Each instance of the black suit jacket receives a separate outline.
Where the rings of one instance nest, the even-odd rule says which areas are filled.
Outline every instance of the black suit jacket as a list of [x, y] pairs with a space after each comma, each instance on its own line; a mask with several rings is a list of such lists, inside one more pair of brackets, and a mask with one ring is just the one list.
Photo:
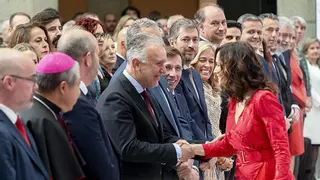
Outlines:
[[149, 112], [146, 104], [142, 97], [128, 79], [121, 73], [114, 81], [103, 93], [97, 103], [97, 110], [101, 115], [112, 141], [115, 146], [120, 157], [121, 179], [127, 180], [144, 179], [162, 179], [162, 170], [164, 165], [171, 166], [175, 166], [177, 162], [177, 156], [176, 151], [172, 143], [176, 142], [179, 138], [169, 134], [159, 121], [161, 115], [159, 112], [159, 107], [160, 108], [151, 95], [149, 95], [151, 105], [155, 114], [156, 120], [154, 120]]
[[112, 146], [111, 141], [99, 114], [92, 103], [88, 99], [82, 92], [76, 103], [71, 111], [63, 114], [63, 117], [66, 122], [73, 141], [75, 143], [79, 150], [86, 163], [83, 167], [83, 171], [88, 179], [111, 180], [119, 180], [120, 178], [119, 165], [117, 157], [114, 151], [113, 144]]

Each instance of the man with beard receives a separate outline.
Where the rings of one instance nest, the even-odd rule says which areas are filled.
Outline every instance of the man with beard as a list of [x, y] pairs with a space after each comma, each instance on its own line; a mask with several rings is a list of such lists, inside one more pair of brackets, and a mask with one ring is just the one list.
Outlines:
[[192, 68], [191, 69], [190, 63], [194, 58], [198, 51], [199, 33], [198, 29], [196, 25], [192, 20], [188, 19], [181, 19], [174, 22], [170, 30], [169, 39], [170, 45], [178, 49], [182, 55], [184, 59], [184, 68], [182, 73], [182, 77], [179, 84], [176, 88], [176, 92], [182, 94], [186, 98], [188, 105], [189, 109], [191, 109], [191, 116], [196, 122], [199, 128], [202, 132], [201, 136], [194, 138], [201, 140], [211, 140], [213, 139], [210, 120], [208, 118], [207, 108], [205, 103], [203, 85], [202, 80], [199, 73]]
[[59, 14], [57, 10], [50, 8], [48, 8], [44, 10], [35, 15], [31, 20], [32, 22], [37, 23], [45, 27], [48, 32], [50, 43], [54, 46], [52, 47], [56, 47], [58, 40], [61, 35], [61, 32], [62, 28], [61, 23], [59, 19]]
[[210, 42], [216, 45], [220, 45], [220, 44], [225, 37], [227, 29], [226, 18], [223, 9], [216, 4], [212, 3], [210, 3], [210, 4], [198, 10], [194, 16], [195, 20], [197, 21], [200, 33], [200, 38], [201, 40]]

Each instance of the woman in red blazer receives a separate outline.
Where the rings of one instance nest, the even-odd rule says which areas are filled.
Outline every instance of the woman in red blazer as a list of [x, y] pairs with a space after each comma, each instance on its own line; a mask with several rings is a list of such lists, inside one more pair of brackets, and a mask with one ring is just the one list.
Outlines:
[[288, 138], [282, 106], [278, 102], [272, 83], [268, 81], [262, 70], [262, 65], [251, 46], [242, 42], [235, 43], [227, 44], [220, 47], [216, 50], [215, 67], [215, 72], [219, 78], [220, 84], [230, 98], [228, 116], [227, 121], [235, 121], [234, 125], [226, 135], [217, 141], [201, 145], [193, 145], [194, 150], [196, 155], [202, 156], [206, 159], [214, 157], [237, 155], [236, 172], [236, 180], [290, 180], [294, 178], [290, 170], [290, 155]]

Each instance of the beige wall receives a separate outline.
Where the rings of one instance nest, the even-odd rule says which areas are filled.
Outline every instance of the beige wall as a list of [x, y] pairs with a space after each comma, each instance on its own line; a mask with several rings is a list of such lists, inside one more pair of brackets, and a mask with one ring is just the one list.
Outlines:
[[278, 10], [278, 15], [281, 16], [291, 17], [294, 16], [300, 16], [302, 17], [306, 20], [307, 24], [307, 30], [305, 36], [306, 37], [315, 37], [316, 35], [316, 0], [278, 0], [277, 3]]
[[58, 0], [0, 0], [0, 20], [8, 19], [10, 16], [12, 14], [16, 12], [24, 12], [32, 16], [39, 12], [48, 7], [51, 7], [57, 9], [58, 7]]

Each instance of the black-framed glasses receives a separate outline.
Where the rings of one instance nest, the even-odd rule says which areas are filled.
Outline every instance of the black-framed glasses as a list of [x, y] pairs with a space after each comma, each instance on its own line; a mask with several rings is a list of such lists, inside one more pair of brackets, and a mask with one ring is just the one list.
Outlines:
[[[36, 83], [36, 75], [32, 75], [31, 77], [23, 77], [16, 75], [8, 75], [6, 76], [10, 76], [17, 79], [20, 79], [32, 82], [32, 83]], [[5, 76], [1, 79], [3, 80], [5, 77]]]
[[96, 33], [94, 34], [93, 34], [96, 39], [98, 40], [102, 38], [106, 38], [107, 36], [107, 34], [105, 33]]

